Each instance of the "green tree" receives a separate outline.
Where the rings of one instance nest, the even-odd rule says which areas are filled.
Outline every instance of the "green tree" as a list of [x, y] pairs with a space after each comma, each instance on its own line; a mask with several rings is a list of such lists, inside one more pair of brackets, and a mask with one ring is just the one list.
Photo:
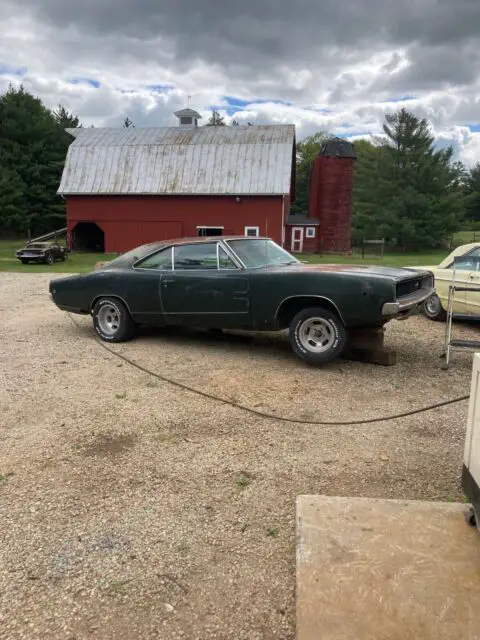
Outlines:
[[354, 194], [354, 237], [384, 237], [388, 242], [404, 249], [415, 249], [440, 246], [458, 227], [464, 208], [461, 170], [459, 164], [453, 162], [453, 148], [435, 149], [435, 140], [426, 119], [420, 119], [405, 109], [396, 112], [385, 116], [384, 137], [370, 146], [356, 144], [357, 160]]
[[69, 128], [74, 128], [81, 127], [81, 125], [78, 117], [69, 112], [66, 108], [59, 104], [57, 110], [53, 112], [54, 119], [58, 126], [64, 129]]
[[465, 190], [466, 194], [465, 203], [465, 220], [476, 222], [480, 221], [480, 162], [477, 162], [467, 174], [465, 182]]
[[328, 140], [328, 134], [322, 131], [320, 131], [298, 143], [296, 149], [296, 196], [295, 203], [292, 204], [291, 211], [292, 214], [301, 214], [306, 215], [308, 211], [309, 197], [313, 159], [320, 153], [323, 144]]
[[223, 117], [218, 111], [214, 110], [213, 110], [209, 119], [206, 126], [225, 126], [225, 122]]
[[0, 227], [19, 233], [29, 233], [36, 234], [51, 230], [65, 223], [65, 208], [63, 200], [56, 195], [64, 164], [66, 153], [71, 140], [64, 130], [64, 125], [68, 120], [68, 125], [78, 124], [77, 120], [62, 108], [56, 112], [52, 112], [44, 106], [40, 100], [21, 88], [17, 89], [10, 86], [0, 99]]

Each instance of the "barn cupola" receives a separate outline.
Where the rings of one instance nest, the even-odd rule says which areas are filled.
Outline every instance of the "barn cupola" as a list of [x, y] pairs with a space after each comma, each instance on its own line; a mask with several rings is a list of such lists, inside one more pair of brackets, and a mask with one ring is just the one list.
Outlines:
[[175, 116], [179, 119], [179, 127], [198, 127], [198, 120], [201, 119], [201, 115], [197, 112], [189, 108], [186, 108], [175, 112]]

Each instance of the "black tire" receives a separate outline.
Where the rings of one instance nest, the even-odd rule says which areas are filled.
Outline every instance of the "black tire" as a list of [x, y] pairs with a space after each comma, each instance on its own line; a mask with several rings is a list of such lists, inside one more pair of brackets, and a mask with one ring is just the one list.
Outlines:
[[63, 253], [62, 257], [62, 261], [65, 262], [68, 260], [68, 253], [64, 252], [66, 253]]
[[[289, 338], [292, 349], [296, 355], [309, 364], [320, 365], [328, 363], [341, 355], [347, 343], [347, 332], [339, 316], [331, 310], [321, 307], [310, 307], [302, 310], [294, 316], [289, 329]], [[308, 340], [308, 326], [309, 320], [311, 328], [317, 324], [325, 337], [324, 345], [319, 345], [321, 335], [316, 337], [318, 346], [315, 348], [313, 342]]]
[[[137, 332], [137, 327], [124, 303], [118, 299], [114, 298], [100, 298], [93, 307], [92, 314], [93, 326], [98, 336], [103, 340], [107, 342], [123, 342], [128, 341], [134, 338]], [[115, 324], [119, 325], [115, 330]]]
[[24, 265], [28, 264], [29, 261], [27, 259], [23, 258], [22, 260], [21, 258], [21, 263]]
[[434, 293], [424, 302], [423, 307], [423, 312], [425, 316], [429, 319], [433, 321], [446, 321], [447, 314], [442, 305], [440, 299], [436, 293]]
[[46, 257], [45, 258], [45, 263], [49, 265], [53, 265], [55, 261], [55, 259], [52, 253], [48, 253]]

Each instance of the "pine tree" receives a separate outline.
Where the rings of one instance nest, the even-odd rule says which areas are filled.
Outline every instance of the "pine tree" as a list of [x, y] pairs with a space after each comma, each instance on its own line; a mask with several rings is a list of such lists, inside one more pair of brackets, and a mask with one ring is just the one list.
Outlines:
[[68, 147], [72, 139], [64, 130], [64, 124], [73, 125], [78, 124], [78, 120], [62, 108], [53, 113], [45, 107], [39, 99], [25, 91], [23, 87], [16, 89], [10, 86], [0, 99], [0, 226], [19, 233], [40, 233], [65, 225], [65, 206], [63, 200], [56, 195], [61, 176]]
[[225, 122], [223, 116], [218, 112], [219, 111], [213, 110], [211, 115], [206, 125], [207, 126], [225, 126]]
[[468, 173], [465, 180], [466, 202], [466, 212], [465, 219], [469, 221], [476, 222], [480, 222], [480, 162], [477, 162]]
[[434, 137], [426, 120], [420, 119], [405, 109], [386, 115], [384, 129], [385, 136], [377, 142], [374, 149], [365, 147], [365, 153], [360, 153], [356, 165], [354, 200], [354, 236], [384, 237], [388, 242], [404, 249], [415, 249], [440, 246], [457, 228], [463, 212], [463, 198], [459, 166], [453, 162], [453, 148], [435, 149]]

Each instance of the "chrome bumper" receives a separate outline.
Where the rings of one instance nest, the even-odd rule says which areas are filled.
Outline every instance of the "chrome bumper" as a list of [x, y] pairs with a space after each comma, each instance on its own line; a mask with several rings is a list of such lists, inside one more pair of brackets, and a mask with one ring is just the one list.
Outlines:
[[400, 301], [385, 303], [382, 308], [382, 316], [392, 316], [412, 310], [431, 296], [434, 292], [434, 288], [429, 289], [422, 289], [408, 296], [403, 297]]

